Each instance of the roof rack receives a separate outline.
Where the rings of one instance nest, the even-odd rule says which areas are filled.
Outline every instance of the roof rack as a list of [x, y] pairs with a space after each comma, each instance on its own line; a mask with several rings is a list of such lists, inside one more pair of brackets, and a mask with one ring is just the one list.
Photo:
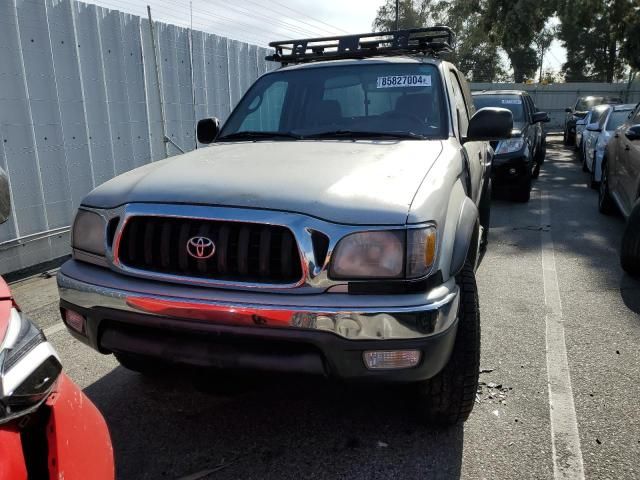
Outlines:
[[284, 66], [293, 63], [306, 63], [325, 60], [348, 59], [414, 54], [422, 54], [437, 57], [442, 53], [448, 53], [453, 51], [454, 39], [454, 32], [447, 26], [431, 27], [402, 30], [387, 32], [378, 32], [362, 34], [272, 42], [268, 45], [275, 48], [275, 54], [266, 57], [266, 60], [278, 62]]

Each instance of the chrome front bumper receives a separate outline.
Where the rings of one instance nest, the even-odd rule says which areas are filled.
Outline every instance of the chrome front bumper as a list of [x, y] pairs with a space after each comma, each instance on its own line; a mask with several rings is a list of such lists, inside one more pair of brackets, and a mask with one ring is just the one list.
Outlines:
[[125, 276], [106, 269], [72, 260], [65, 264], [58, 274], [57, 279], [62, 304], [71, 309], [75, 306], [85, 311], [97, 308], [179, 319], [217, 325], [245, 326], [275, 329], [279, 328], [327, 332], [349, 340], [386, 340], [421, 339], [434, 336], [446, 331], [456, 322], [459, 304], [459, 289], [453, 279], [425, 293], [405, 295], [351, 295], [340, 293], [328, 293], [317, 295], [276, 294], [244, 292], [168, 284]]

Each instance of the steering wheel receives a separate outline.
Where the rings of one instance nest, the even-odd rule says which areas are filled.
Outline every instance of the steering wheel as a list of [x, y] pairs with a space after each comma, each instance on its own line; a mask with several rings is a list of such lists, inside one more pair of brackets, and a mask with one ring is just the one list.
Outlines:
[[426, 126], [426, 122], [418, 117], [417, 115], [411, 113], [405, 112], [400, 112], [395, 110], [391, 111], [385, 113], [384, 116], [390, 118], [402, 118], [407, 119], [422, 127]]

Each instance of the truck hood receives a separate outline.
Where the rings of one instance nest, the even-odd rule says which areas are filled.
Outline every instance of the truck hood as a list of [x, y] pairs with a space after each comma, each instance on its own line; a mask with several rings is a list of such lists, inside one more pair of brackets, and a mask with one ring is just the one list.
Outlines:
[[442, 142], [438, 140], [421, 141], [417, 140], [394, 141], [366, 140], [353, 141], [341, 140], [317, 141], [282, 141], [219, 143], [168, 159], [149, 164], [121, 175], [99, 186], [84, 199], [83, 205], [98, 208], [110, 208], [134, 202], [175, 203], [267, 209], [302, 213], [337, 223], [379, 225], [399, 225], [405, 223], [412, 201], [423, 179], [442, 151]]

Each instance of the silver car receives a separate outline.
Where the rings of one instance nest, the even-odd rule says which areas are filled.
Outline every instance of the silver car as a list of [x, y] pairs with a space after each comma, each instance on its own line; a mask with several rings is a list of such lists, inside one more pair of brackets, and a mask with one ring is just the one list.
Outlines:
[[602, 164], [608, 144], [613, 136], [616, 129], [623, 124], [631, 112], [635, 108], [635, 104], [618, 105], [608, 106], [597, 121], [595, 121], [587, 126], [584, 142], [584, 148], [583, 161], [586, 171], [590, 172], [590, 184], [593, 189], [597, 188], [601, 180], [602, 174]]
[[[426, 420], [448, 424], [466, 420], [473, 407], [478, 378], [480, 337], [479, 309], [475, 273], [486, 244], [489, 224], [491, 141], [510, 137], [512, 114], [506, 109], [474, 109], [467, 83], [455, 66], [432, 55], [451, 39], [450, 29], [439, 27], [405, 32], [328, 39], [307, 48], [307, 41], [276, 43], [273, 58], [284, 66], [257, 79], [221, 128], [215, 118], [199, 121], [198, 140], [212, 146], [135, 169], [98, 187], [83, 200], [73, 226], [73, 256], [57, 275], [64, 321], [76, 337], [102, 353], [113, 353], [126, 368], [146, 372], [167, 362], [231, 370], [244, 369], [311, 373], [344, 379], [416, 383], [415, 394]], [[371, 39], [389, 38], [387, 47], [380, 39], [373, 49]], [[407, 36], [420, 41], [398, 42]]]

